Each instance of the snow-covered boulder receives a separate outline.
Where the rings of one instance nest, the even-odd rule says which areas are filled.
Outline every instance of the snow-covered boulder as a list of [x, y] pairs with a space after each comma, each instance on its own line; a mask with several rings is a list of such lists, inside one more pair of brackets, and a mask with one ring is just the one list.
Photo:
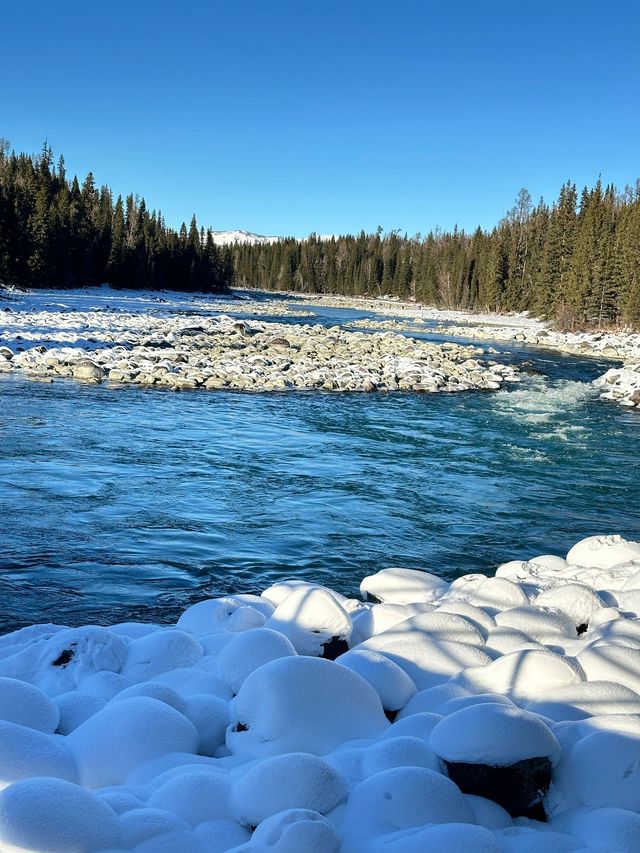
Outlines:
[[7, 721], [0, 721], [0, 789], [14, 782], [36, 776], [41, 777], [53, 777], [72, 782], [78, 782], [78, 771], [73, 757], [65, 742], [53, 735]]
[[329, 764], [317, 756], [305, 753], [290, 753], [269, 758], [254, 765], [234, 784], [231, 796], [233, 815], [238, 822], [247, 826], [256, 826], [268, 818], [281, 812], [293, 809], [307, 809], [326, 815], [347, 797], [348, 781]]
[[298, 654], [329, 658], [333, 659], [348, 649], [352, 627], [351, 618], [342, 605], [326, 590], [320, 587], [304, 586], [293, 591], [279, 604], [271, 617], [267, 620], [266, 627], [282, 634], [288, 638]]
[[302, 751], [320, 755], [326, 754], [349, 739], [377, 737], [389, 726], [378, 694], [371, 685], [357, 674], [334, 662], [312, 657], [286, 657], [266, 664], [253, 672], [243, 683], [231, 706], [231, 724], [227, 732], [227, 745], [232, 754], [259, 757]]
[[374, 602], [399, 604], [424, 603], [431, 603], [441, 597], [448, 588], [448, 583], [436, 575], [424, 571], [401, 568], [390, 568], [379, 571], [374, 575], [366, 577], [361, 583], [360, 588], [363, 597]]
[[447, 716], [434, 727], [429, 741], [433, 750], [444, 762], [449, 776], [465, 792], [496, 801], [512, 815], [534, 815], [539, 804], [550, 785], [552, 768], [561, 755], [560, 744], [552, 732], [537, 715], [512, 706], [494, 703], [479, 703], [462, 709]]
[[0, 677], [0, 719], [44, 732], [53, 733], [58, 726], [60, 719], [60, 712], [58, 706], [47, 696], [35, 686], [20, 680]]
[[386, 656], [375, 651], [363, 648], [355, 648], [337, 658], [336, 662], [355, 672], [367, 681], [377, 691], [385, 711], [392, 712], [402, 709], [416, 692], [416, 685], [403, 669]]
[[87, 788], [96, 788], [108, 785], [122, 784], [134, 769], [153, 758], [175, 751], [197, 753], [199, 737], [194, 726], [187, 718], [165, 703], [148, 697], [136, 697], [109, 704], [82, 724], [67, 736], [66, 742], [77, 763], [81, 783]]
[[290, 640], [280, 632], [266, 628], [257, 628], [235, 635], [232, 639], [219, 654], [217, 662], [217, 670], [234, 694], [238, 692], [243, 682], [253, 671], [269, 661], [284, 657], [297, 655]]
[[197, 603], [188, 608], [180, 617], [177, 624], [177, 628], [197, 637], [218, 631], [226, 631], [235, 632], [262, 627], [266, 619], [264, 611], [258, 608], [235, 597], [231, 596], [225, 598], [205, 600]]
[[618, 564], [640, 559], [640, 542], [629, 541], [618, 535], [609, 535], [605, 536], [594, 536], [588, 537], [575, 544], [569, 551], [567, 555], [567, 562], [572, 565], [582, 566], [606, 570], [610, 569]]
[[120, 826], [115, 812], [94, 793], [69, 782], [58, 779], [35, 777], [18, 782], [0, 791], [0, 847], [4, 853], [81, 853], [91, 853], [119, 846], [121, 839]]

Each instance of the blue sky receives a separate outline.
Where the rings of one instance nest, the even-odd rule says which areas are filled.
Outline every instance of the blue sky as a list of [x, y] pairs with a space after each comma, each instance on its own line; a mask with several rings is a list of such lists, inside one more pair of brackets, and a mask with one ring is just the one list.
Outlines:
[[195, 212], [201, 224], [219, 229], [243, 228], [263, 233], [299, 235], [396, 228], [411, 234], [435, 228], [491, 226], [504, 214], [522, 185], [535, 197], [554, 198], [565, 178], [592, 185], [599, 176], [623, 186], [640, 176], [640, 5], [634, 2], [480, 2], [434, 3], [429, 0], [363, 0], [204, 2], [33, 2], [3, 2], [0, 32], [0, 132], [19, 150], [38, 151], [46, 137], [57, 155], [64, 152], [68, 169], [83, 175], [90, 169], [117, 192], [137, 192], [176, 226]]

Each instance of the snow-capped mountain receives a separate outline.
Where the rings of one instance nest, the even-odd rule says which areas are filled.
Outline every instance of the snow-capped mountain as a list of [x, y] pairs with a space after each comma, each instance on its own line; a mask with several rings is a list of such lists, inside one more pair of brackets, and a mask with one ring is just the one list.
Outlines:
[[253, 244], [278, 242], [282, 238], [277, 236], [266, 236], [242, 230], [216, 231], [211, 230], [211, 234], [214, 242], [218, 245], [228, 245], [236, 243], [249, 243]]

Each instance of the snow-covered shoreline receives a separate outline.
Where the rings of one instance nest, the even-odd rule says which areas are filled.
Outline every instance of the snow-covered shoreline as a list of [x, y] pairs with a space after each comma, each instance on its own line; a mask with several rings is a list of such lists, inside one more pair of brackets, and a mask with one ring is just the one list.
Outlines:
[[0, 844], [2, 852], [214, 853], [218, 850], [341, 853], [478, 850], [489, 853], [637, 851], [640, 820], [640, 543], [603, 535], [578, 542], [564, 558], [547, 555], [501, 565], [494, 577], [467, 575], [450, 582], [417, 570], [385, 569], [363, 580], [360, 600], [299, 581], [279, 582], [259, 595], [241, 594], [203, 601], [188, 608], [174, 626], [126, 622], [108, 627], [34, 626], [0, 637]]
[[[544, 348], [591, 357], [601, 357], [623, 360], [640, 358], [640, 332], [625, 329], [581, 332], [563, 332], [552, 329], [548, 323], [525, 312], [514, 312], [503, 314], [488, 312], [476, 312], [454, 309], [442, 309], [422, 304], [395, 300], [344, 297], [338, 296], [304, 296], [292, 293], [300, 305], [322, 304], [332, 307], [352, 307], [400, 319], [401, 326], [413, 327], [425, 334], [434, 334], [494, 341], [513, 341]], [[435, 321], [439, 324], [434, 328], [419, 329], [419, 323]], [[401, 328], [391, 321], [389, 328]]]

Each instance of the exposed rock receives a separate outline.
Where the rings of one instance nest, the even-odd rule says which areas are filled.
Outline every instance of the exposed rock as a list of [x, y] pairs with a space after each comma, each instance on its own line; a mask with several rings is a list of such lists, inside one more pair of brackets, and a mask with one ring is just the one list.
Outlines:
[[500, 805], [513, 816], [523, 816], [539, 820], [546, 820], [542, 801], [551, 784], [552, 764], [546, 756], [521, 760], [509, 766], [493, 766], [482, 764], [444, 762], [449, 776], [458, 786], [463, 793], [476, 795], [492, 800]]
[[[0, 362], [4, 370], [20, 369], [33, 378], [49, 378], [54, 375], [95, 383], [107, 379], [112, 383], [160, 387], [178, 391], [208, 390], [281, 391], [291, 389], [345, 392], [408, 391], [426, 393], [500, 389], [505, 382], [519, 381], [520, 375], [516, 367], [480, 360], [483, 351], [478, 347], [455, 344], [440, 345], [391, 333], [368, 334], [331, 327], [234, 320], [229, 316], [202, 317], [199, 323], [186, 325], [183, 316], [99, 311], [79, 313], [27, 312], [16, 316], [16, 323], [33, 340], [42, 334], [28, 329], [52, 328], [46, 339], [67, 344], [46, 349], [39, 344]], [[90, 338], [104, 345], [89, 351], [80, 347]], [[158, 341], [164, 342], [159, 352]]]

